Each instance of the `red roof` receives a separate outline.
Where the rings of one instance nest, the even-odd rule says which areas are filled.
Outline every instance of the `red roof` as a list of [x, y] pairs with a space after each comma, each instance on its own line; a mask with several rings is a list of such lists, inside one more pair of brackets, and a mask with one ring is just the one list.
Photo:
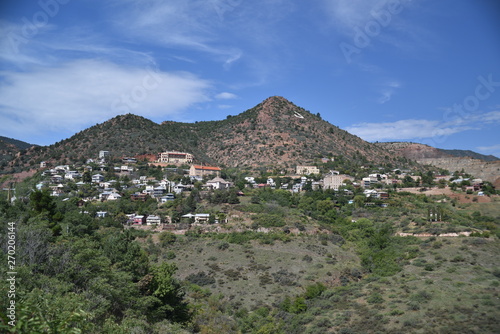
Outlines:
[[196, 169], [205, 170], [209, 170], [220, 171], [222, 170], [218, 167], [205, 166], [195, 165], [194, 165], [194, 168]]

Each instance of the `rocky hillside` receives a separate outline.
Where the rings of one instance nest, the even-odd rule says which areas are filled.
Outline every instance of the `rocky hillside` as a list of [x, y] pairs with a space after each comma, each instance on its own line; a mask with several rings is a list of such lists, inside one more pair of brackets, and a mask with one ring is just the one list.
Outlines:
[[[427, 145], [414, 143], [396, 142], [378, 143], [376, 145], [389, 151], [397, 155], [405, 157], [416, 161], [421, 164], [429, 165], [448, 170], [451, 172], [464, 170], [467, 173], [475, 176], [487, 181], [494, 183], [500, 178], [500, 160], [494, 160], [489, 156], [485, 156], [471, 151], [453, 150], [444, 150], [432, 147]], [[478, 157], [487, 157], [484, 159], [475, 159], [468, 156], [464, 156], [467, 152], [471, 152], [469, 156]]]
[[465, 158], [452, 157], [450, 158], [430, 158], [418, 159], [417, 162], [421, 164], [434, 166], [440, 168], [446, 169], [451, 172], [458, 171], [463, 171], [474, 176], [496, 184], [500, 181], [500, 161], [485, 161], [477, 159]]
[[251, 166], [276, 165], [288, 167], [311, 162], [316, 158], [321, 157], [340, 155], [352, 160], [362, 161], [391, 161], [386, 151], [325, 121], [318, 115], [313, 114], [281, 97], [274, 96], [267, 99], [253, 108], [223, 121], [198, 123], [206, 129], [200, 132], [200, 149], [212, 159], [224, 165], [231, 166]]
[[5, 169], [8, 165], [8, 163], [16, 157], [20, 155], [22, 151], [31, 147], [35, 145], [18, 140], [1, 136], [0, 137], [0, 170]]
[[199, 162], [211, 163], [229, 167], [244, 166], [250, 167], [269, 166], [293, 167], [298, 164], [310, 163], [318, 158], [328, 156], [341, 156], [360, 163], [381, 162], [389, 163], [396, 161], [384, 149], [363, 140], [321, 119], [321, 117], [295, 105], [284, 98], [275, 96], [267, 99], [253, 108], [239, 114], [220, 121], [185, 123], [168, 121], [158, 124], [142, 117], [129, 114], [119, 116], [84, 130], [67, 139], [47, 147], [34, 147], [12, 162], [11, 167], [19, 168], [33, 166], [44, 160], [63, 163], [82, 162], [87, 158], [96, 156], [100, 150], [108, 150], [116, 157], [158, 153], [165, 150], [178, 150], [193, 153]]
[[405, 142], [385, 142], [383, 143], [376, 143], [376, 145], [388, 151], [407, 158], [409, 159], [416, 160], [430, 158], [450, 158], [453, 156], [441, 150], [424, 144]]
[[481, 160], [486, 161], [496, 161], [500, 160], [498, 157], [491, 155], [486, 155], [480, 154], [476, 152], [468, 150], [464, 150], [452, 149], [453, 150], [445, 149], [439, 149], [443, 152], [451, 155], [457, 157], [469, 157], [469, 158]]

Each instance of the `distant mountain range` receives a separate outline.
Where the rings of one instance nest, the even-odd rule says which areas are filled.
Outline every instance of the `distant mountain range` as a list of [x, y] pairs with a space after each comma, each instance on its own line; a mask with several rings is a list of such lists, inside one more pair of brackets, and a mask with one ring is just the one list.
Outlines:
[[166, 121], [159, 124], [140, 116], [130, 114], [117, 116], [103, 123], [95, 125], [76, 134], [69, 138], [49, 146], [36, 146], [10, 139], [1, 141], [5, 147], [5, 161], [9, 161], [9, 166], [3, 171], [24, 169], [37, 164], [42, 161], [50, 161], [54, 163], [68, 163], [83, 162], [88, 158], [97, 157], [99, 150], [106, 150], [116, 157], [155, 154], [168, 150], [186, 151], [193, 154], [197, 162], [228, 167], [268, 168], [273, 167], [293, 168], [297, 165], [312, 163], [323, 157], [339, 156], [359, 164], [390, 164], [402, 167], [414, 164], [413, 160], [418, 160], [432, 158], [436, 159], [467, 156], [484, 161], [498, 161], [497, 157], [481, 155], [472, 151], [452, 150], [443, 150], [420, 144], [410, 143], [370, 143], [337, 127], [322, 119], [319, 114], [314, 114], [279, 96], [273, 96], [250, 109], [234, 116], [228, 116], [225, 120], [188, 123]]

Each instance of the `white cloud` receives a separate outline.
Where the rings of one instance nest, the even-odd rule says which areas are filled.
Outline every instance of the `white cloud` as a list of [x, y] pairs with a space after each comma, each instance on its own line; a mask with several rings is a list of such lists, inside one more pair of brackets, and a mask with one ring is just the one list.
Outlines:
[[491, 151], [500, 152], [500, 144], [495, 144], [497, 145], [487, 146], [483, 146], [477, 147], [478, 150], [484, 152], [489, 152]]
[[346, 128], [347, 131], [356, 135], [368, 141], [401, 140], [406, 140], [430, 138], [440, 141], [447, 136], [469, 130], [480, 130], [491, 124], [500, 123], [500, 111], [491, 111], [493, 112], [471, 114], [466, 117], [458, 117], [454, 119], [436, 120], [410, 119], [391, 122], [383, 122], [379, 123], [371, 122], [358, 123]]
[[387, 82], [382, 85], [383, 87], [380, 91], [381, 96], [377, 99], [377, 103], [383, 104], [390, 101], [392, 97], [395, 93], [397, 89], [401, 87], [401, 84], [397, 81], [391, 81]]
[[461, 128], [443, 127], [438, 121], [410, 119], [408, 120], [402, 120], [394, 122], [378, 123], [359, 123], [346, 128], [347, 131], [356, 135], [368, 141], [399, 140], [406, 140], [420, 138], [433, 138], [437, 133], [442, 136], [464, 131], [466, 128]]
[[[192, 105], [209, 100], [208, 91], [211, 87], [211, 83], [186, 72], [161, 72], [142, 67], [120, 66], [110, 62], [95, 60], [78, 60], [55, 67], [39, 68], [30, 72], [7, 72], [1, 73], [5, 80], [0, 85], [0, 132], [11, 137], [25, 139], [27, 134], [32, 134], [31, 142], [42, 143], [55, 133], [71, 134], [88, 126], [108, 119], [118, 114], [132, 113], [154, 119], [163, 120], [167, 117], [176, 115]], [[38, 141], [35, 136], [41, 136]]]
[[215, 0], [208, 1], [202, 0], [187, 1], [181, 0], [162, 1], [156, 0], [146, 0], [139, 3], [135, 1], [115, 1], [114, 13], [116, 19], [112, 22], [120, 32], [129, 38], [144, 41], [165, 47], [183, 48], [190, 49], [210, 54], [221, 59], [223, 64], [227, 67], [242, 56], [242, 51], [238, 48], [221, 44], [220, 37], [218, 30], [221, 23], [227, 24], [226, 16], [239, 9], [241, 1]]
[[238, 96], [232, 93], [227, 92], [223, 92], [218, 94], [214, 97], [217, 99], [221, 99], [225, 100], [230, 99], [236, 99], [237, 97]]
[[[392, 0], [338, 0], [334, 1], [328, 0], [324, 0], [324, 5], [327, 11], [327, 13], [331, 18], [333, 23], [342, 30], [347, 30], [351, 31], [355, 26], [364, 27], [367, 22], [374, 20], [372, 13], [374, 11], [378, 11], [381, 9], [386, 9], [392, 3], [398, 3]], [[398, 8], [405, 5], [409, 0], [403, 0], [399, 2], [400, 6]]]

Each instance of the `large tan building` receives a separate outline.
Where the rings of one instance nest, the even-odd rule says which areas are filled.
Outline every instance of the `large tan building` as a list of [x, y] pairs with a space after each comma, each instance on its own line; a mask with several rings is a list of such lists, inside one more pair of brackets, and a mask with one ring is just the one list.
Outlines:
[[205, 166], [197, 165], [192, 165], [190, 169], [189, 175], [192, 177], [202, 177], [208, 175], [216, 174], [218, 176], [220, 173], [221, 169], [218, 167]]
[[330, 174], [326, 176], [325, 176], [323, 180], [323, 188], [326, 189], [333, 189], [337, 190], [341, 186], [345, 185], [345, 180], [355, 181], [354, 180], [354, 178], [348, 175], [340, 174], [342, 175], [334, 174]]
[[297, 166], [296, 169], [296, 174], [299, 175], [320, 174], [320, 170], [315, 166]]
[[163, 163], [184, 164], [189, 164], [193, 162], [193, 155], [189, 153], [173, 151], [166, 151], [168, 152], [163, 152], [158, 154], [158, 162]]

